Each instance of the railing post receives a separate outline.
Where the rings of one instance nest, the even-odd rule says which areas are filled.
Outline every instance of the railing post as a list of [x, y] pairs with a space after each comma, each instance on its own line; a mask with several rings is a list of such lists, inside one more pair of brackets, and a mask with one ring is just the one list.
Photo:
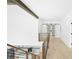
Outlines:
[[32, 54], [32, 59], [36, 59], [36, 56]]
[[19, 56], [16, 56], [16, 55], [18, 51], [18, 49], [15, 49], [15, 59], [19, 59]]
[[42, 51], [42, 59], [45, 59], [45, 49], [44, 44], [43, 42]]
[[39, 55], [38, 59], [41, 59]]
[[26, 59], [28, 59], [28, 53], [26, 53]]

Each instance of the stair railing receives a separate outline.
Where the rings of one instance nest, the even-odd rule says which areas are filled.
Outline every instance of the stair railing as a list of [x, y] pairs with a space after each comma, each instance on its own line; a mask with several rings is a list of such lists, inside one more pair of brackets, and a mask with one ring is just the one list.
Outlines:
[[[48, 32], [47, 37], [44, 41], [42, 40], [43, 41], [42, 50], [42, 59], [46, 59], [47, 53], [49, 46], [50, 34]], [[39, 41], [41, 41], [40, 35], [43, 33], [39, 34]]]
[[[9, 56], [7, 56], [7, 59], [17, 59], [21, 58], [25, 59], [40, 59], [40, 56], [33, 53], [30, 53], [27, 51], [17, 47], [9, 44], [7, 44], [7, 46], [14, 49], [15, 52], [15, 50], [19, 51], [20, 54], [17, 53], [16, 55], [20, 55], [20, 56], [12, 56], [11, 55], [12, 54], [16, 54], [11, 52], [10, 53], [9, 55], [11, 56]], [[25, 57], [21, 57], [22, 55], [26, 57], [24, 58]], [[30, 58], [29, 57], [30, 54]], [[11, 51], [11, 50], [10, 49], [10, 51]], [[10, 57], [12, 58], [9, 58]]]

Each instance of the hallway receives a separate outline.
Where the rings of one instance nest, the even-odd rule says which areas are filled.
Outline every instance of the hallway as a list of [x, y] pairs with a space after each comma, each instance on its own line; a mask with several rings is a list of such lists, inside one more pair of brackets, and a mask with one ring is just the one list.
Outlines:
[[6, 18], [8, 18], [7, 23], [7, 52], [8, 50], [7, 54], [9, 55], [7, 55], [8, 59], [22, 59], [20, 58], [25, 59], [73, 59], [71, 58], [72, 56], [72, 26], [72, 0], [7, 0], [8, 17]]

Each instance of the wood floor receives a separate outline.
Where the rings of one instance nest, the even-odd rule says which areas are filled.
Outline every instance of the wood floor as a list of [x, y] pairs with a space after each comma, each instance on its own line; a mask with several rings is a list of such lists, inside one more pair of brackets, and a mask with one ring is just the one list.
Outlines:
[[46, 59], [72, 59], [72, 49], [66, 46], [62, 41], [62, 40], [54, 38], [52, 38], [50, 39], [49, 48], [47, 54], [47, 55]]

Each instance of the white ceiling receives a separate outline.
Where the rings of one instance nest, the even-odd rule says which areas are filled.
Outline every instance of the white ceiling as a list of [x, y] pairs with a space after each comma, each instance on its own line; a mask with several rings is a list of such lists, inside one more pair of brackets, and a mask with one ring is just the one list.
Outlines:
[[21, 0], [28, 3], [27, 4], [35, 11], [33, 12], [37, 12], [36, 13], [40, 18], [45, 19], [52, 19], [55, 18], [53, 19], [57, 18], [60, 19], [67, 15], [67, 13], [69, 13], [71, 11], [72, 7], [72, 0]]

